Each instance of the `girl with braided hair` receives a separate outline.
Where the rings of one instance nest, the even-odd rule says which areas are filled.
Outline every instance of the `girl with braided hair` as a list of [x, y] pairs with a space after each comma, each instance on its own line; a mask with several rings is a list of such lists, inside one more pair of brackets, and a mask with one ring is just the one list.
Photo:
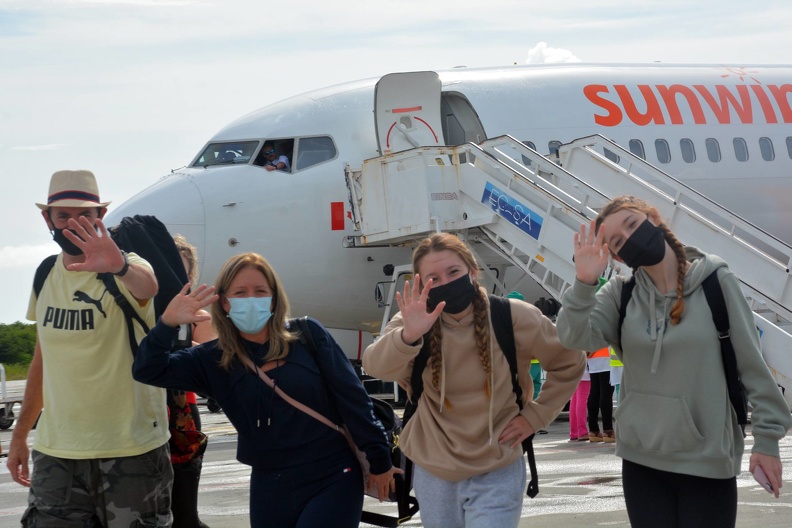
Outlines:
[[[414, 280], [405, 282], [404, 292], [396, 294], [400, 312], [393, 317], [378, 340], [364, 351], [363, 366], [366, 372], [381, 379], [397, 381], [409, 394], [414, 360], [427, 341], [430, 355], [422, 376], [424, 389], [415, 412], [400, 436], [400, 447], [415, 464], [414, 488], [421, 507], [421, 519], [426, 528], [518, 527], [526, 485], [526, 468], [520, 442], [553, 421], [574, 391], [585, 367], [584, 353], [561, 346], [552, 322], [531, 304], [515, 299], [509, 299], [523, 405], [521, 411], [515, 399], [509, 366], [493, 332], [487, 293], [478, 283], [478, 266], [470, 249], [456, 236], [440, 233], [423, 240], [413, 253]], [[531, 359], [537, 358], [547, 375], [538, 397], [532, 401]]]
[[[575, 283], [567, 290], [556, 324], [563, 344], [592, 350], [611, 345], [624, 365], [619, 406], [615, 415], [617, 432], [616, 455], [623, 459], [623, 490], [630, 523], [635, 528], [658, 527], [735, 526], [737, 509], [736, 477], [740, 472], [744, 443], [743, 434], [728, 396], [719, 336], [701, 283], [714, 272], [724, 294], [739, 375], [752, 406], [751, 426], [754, 444], [748, 469], [764, 471], [776, 498], [783, 481], [778, 443], [792, 424], [789, 410], [763, 359], [753, 316], [737, 280], [721, 258], [682, 245], [665, 224], [656, 208], [636, 197], [622, 196], [605, 205], [596, 219], [574, 236]], [[619, 324], [622, 286], [627, 282], [621, 276], [613, 277], [597, 292], [598, 282], [611, 257], [631, 267], [636, 282], [620, 329]]]

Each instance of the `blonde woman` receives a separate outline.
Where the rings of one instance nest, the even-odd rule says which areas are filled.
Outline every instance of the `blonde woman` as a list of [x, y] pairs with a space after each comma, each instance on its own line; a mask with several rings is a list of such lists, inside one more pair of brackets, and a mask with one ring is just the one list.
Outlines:
[[[381, 424], [373, 419], [373, 409], [369, 398], [345, 355], [327, 332], [315, 319], [308, 322], [317, 350], [314, 355], [285, 327], [289, 314], [289, 302], [276, 272], [263, 257], [252, 252], [231, 257], [220, 271], [215, 287], [201, 286], [188, 293], [188, 286], [173, 300], [140, 347], [132, 370], [136, 380], [162, 387], [188, 389], [216, 398], [238, 433], [237, 460], [252, 467], [250, 490], [250, 524], [254, 527], [285, 528], [327, 526], [350, 528], [359, 526], [363, 500], [362, 471], [344, 436], [292, 406], [260, 379], [259, 374], [245, 366], [246, 358], [275, 381], [276, 386], [298, 401], [338, 423], [344, 423], [371, 464], [370, 486], [384, 498], [394, 485], [393, 476], [389, 450]], [[179, 325], [205, 321], [202, 309], [210, 304], [218, 340], [170, 354], [170, 345]]]

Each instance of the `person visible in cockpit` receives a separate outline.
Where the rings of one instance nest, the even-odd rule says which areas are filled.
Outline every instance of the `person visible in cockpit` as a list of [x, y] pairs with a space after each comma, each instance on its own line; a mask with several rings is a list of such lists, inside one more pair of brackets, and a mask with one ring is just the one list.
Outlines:
[[284, 155], [278, 156], [275, 149], [274, 143], [270, 142], [266, 142], [262, 148], [262, 155], [265, 161], [264, 168], [269, 171], [280, 170], [290, 171], [290, 163], [288, 157]]

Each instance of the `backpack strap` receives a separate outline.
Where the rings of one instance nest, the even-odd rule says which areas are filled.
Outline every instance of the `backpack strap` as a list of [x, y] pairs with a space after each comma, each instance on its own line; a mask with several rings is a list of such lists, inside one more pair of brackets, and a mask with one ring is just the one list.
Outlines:
[[123, 295], [118, 287], [112, 274], [108, 273], [102, 273], [97, 275], [97, 279], [101, 280], [123, 313], [126, 321], [128, 338], [133, 357], [135, 356], [139, 345], [135, 337], [134, 321], [136, 321], [147, 335], [150, 329], [144, 320], [140, 317], [127, 298]]
[[[490, 307], [490, 316], [497, 341], [506, 358], [510, 368], [512, 385], [519, 409], [523, 410], [523, 391], [519, 382], [516, 349], [510, 303], [508, 299], [489, 295]], [[533, 434], [521, 442], [526, 455], [531, 475], [526, 492], [527, 496], [534, 498], [538, 493], [538, 475], [532, 442], [535, 435]]]
[[490, 294], [489, 299], [491, 320], [497, 341], [506, 358], [510, 368], [512, 386], [520, 411], [523, 407], [523, 392], [519, 383], [516, 354], [516, 350], [513, 331], [513, 325], [510, 305], [508, 299], [491, 295]]
[[37, 299], [49, 274], [57, 261], [57, 254], [48, 257], [43, 260], [38, 267], [35, 273], [33, 287]]
[[745, 398], [745, 392], [740, 379], [738, 371], [735, 352], [730, 337], [728, 313], [722, 289], [718, 278], [717, 269], [704, 279], [702, 286], [711, 311], [713, 320], [718, 333], [729, 397], [744, 435], [747, 422], [747, 406]]
[[304, 317], [288, 319], [286, 323], [287, 327], [291, 330], [297, 330], [297, 335], [300, 343], [304, 345], [315, 358], [318, 350], [309, 327], [307, 316], [302, 316]]
[[411, 393], [410, 397], [405, 405], [402, 422], [405, 426], [417, 409], [418, 402], [423, 392], [423, 381], [422, 374], [428, 364], [429, 354], [429, 341], [425, 334], [423, 346], [414, 360], [410, 381]]
[[631, 276], [629, 279], [623, 282], [620, 299], [619, 314], [619, 318], [617, 327], [618, 335], [618, 345], [621, 350], [622, 325], [625, 318], [628, 304], [635, 286], [635, 277]]

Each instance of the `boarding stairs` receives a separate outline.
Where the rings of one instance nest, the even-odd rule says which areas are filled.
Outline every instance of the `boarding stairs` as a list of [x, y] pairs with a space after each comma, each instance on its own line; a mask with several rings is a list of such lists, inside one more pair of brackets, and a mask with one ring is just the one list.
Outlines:
[[[655, 205], [667, 223], [683, 243], [723, 257], [740, 280], [760, 330], [764, 357], [779, 385], [785, 388], [788, 401], [792, 403], [792, 248], [604, 137], [595, 134], [561, 146], [554, 160], [547, 158], [508, 135], [494, 138], [477, 145], [470, 143], [457, 146], [421, 147], [367, 160], [359, 171], [347, 166], [347, 182], [354, 223], [360, 233], [347, 240], [349, 246], [409, 245], [434, 232], [455, 232], [473, 248], [480, 244], [490, 253], [523, 270], [558, 301], [575, 279], [572, 241], [582, 222], [587, 224], [612, 197], [625, 194], [640, 197]], [[395, 279], [388, 297], [392, 305]]]

